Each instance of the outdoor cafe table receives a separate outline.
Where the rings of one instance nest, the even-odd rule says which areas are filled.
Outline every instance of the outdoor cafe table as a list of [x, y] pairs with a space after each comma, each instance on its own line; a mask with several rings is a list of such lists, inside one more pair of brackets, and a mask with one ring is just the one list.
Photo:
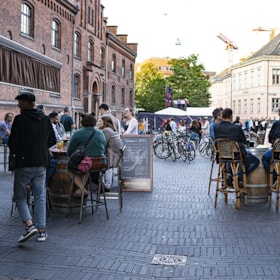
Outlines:
[[257, 146], [252, 148], [248, 148], [251, 153], [257, 157], [260, 161], [260, 162], [259, 166], [248, 175], [247, 176], [247, 185], [248, 201], [252, 203], [266, 202], [268, 200], [268, 196], [269, 180], [268, 175], [265, 170], [262, 163], [262, 157], [264, 153], [268, 150], [268, 147], [263, 145], [259, 145]]
[[68, 160], [67, 149], [65, 146], [63, 148], [59, 149], [55, 146], [54, 146], [50, 148], [50, 152], [52, 153], [53, 157], [57, 162], [56, 169], [52, 177], [48, 186], [48, 194], [50, 199], [51, 205], [51, 206], [62, 207], [67, 207], [68, 200], [70, 192], [71, 180], [67, 167]]

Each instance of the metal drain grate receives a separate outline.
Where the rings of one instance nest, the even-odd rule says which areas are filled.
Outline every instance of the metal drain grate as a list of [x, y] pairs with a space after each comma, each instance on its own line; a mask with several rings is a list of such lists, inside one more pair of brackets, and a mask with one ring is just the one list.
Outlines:
[[152, 260], [151, 264], [162, 265], [185, 265], [187, 260], [187, 257], [185, 256], [175, 255], [171, 255], [155, 254]]

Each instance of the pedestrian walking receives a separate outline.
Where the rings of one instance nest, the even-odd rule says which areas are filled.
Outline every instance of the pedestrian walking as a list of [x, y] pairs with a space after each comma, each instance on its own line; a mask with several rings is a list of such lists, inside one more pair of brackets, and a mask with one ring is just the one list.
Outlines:
[[[49, 117], [44, 114], [42, 110], [35, 108], [35, 95], [31, 92], [27, 91], [23, 91], [14, 99], [18, 100], [18, 106], [20, 109], [20, 114], [15, 117], [8, 143], [11, 154], [15, 160], [14, 179], [14, 197], [19, 214], [22, 221], [25, 225], [25, 230], [23, 234], [18, 240], [18, 242], [24, 242], [37, 235], [37, 241], [46, 241], [47, 235], [45, 230], [46, 226], [46, 168], [50, 160], [48, 148], [56, 144], [56, 139]], [[34, 212], [36, 224], [33, 224], [32, 217], [27, 200], [27, 188], [31, 185], [34, 198]]]

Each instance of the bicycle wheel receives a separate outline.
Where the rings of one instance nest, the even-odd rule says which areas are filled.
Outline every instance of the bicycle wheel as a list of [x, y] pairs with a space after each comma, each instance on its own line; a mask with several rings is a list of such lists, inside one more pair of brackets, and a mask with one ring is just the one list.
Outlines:
[[158, 144], [154, 146], [154, 153], [157, 158], [161, 159], [165, 159], [169, 157], [169, 148], [167, 143], [163, 142], [164, 143], [158, 143]]
[[210, 158], [212, 153], [212, 144], [209, 142], [203, 142], [199, 147], [199, 152], [202, 157], [206, 158]]
[[186, 147], [187, 154], [187, 158], [189, 161], [189, 162], [195, 159], [195, 154], [196, 156], [195, 152], [195, 148], [192, 142], [190, 141]]
[[184, 142], [179, 142], [178, 145], [178, 150], [183, 161], [185, 162], [187, 159], [187, 153], [186, 149], [185, 144]]

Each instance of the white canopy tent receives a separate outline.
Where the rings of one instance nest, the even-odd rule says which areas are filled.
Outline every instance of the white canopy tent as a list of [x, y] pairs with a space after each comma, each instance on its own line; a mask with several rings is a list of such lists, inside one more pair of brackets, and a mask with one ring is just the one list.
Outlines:
[[176, 108], [172, 107], [168, 107], [159, 111], [158, 111], [154, 113], [158, 115], [162, 115], [179, 116], [186, 116], [188, 115], [186, 111]]

